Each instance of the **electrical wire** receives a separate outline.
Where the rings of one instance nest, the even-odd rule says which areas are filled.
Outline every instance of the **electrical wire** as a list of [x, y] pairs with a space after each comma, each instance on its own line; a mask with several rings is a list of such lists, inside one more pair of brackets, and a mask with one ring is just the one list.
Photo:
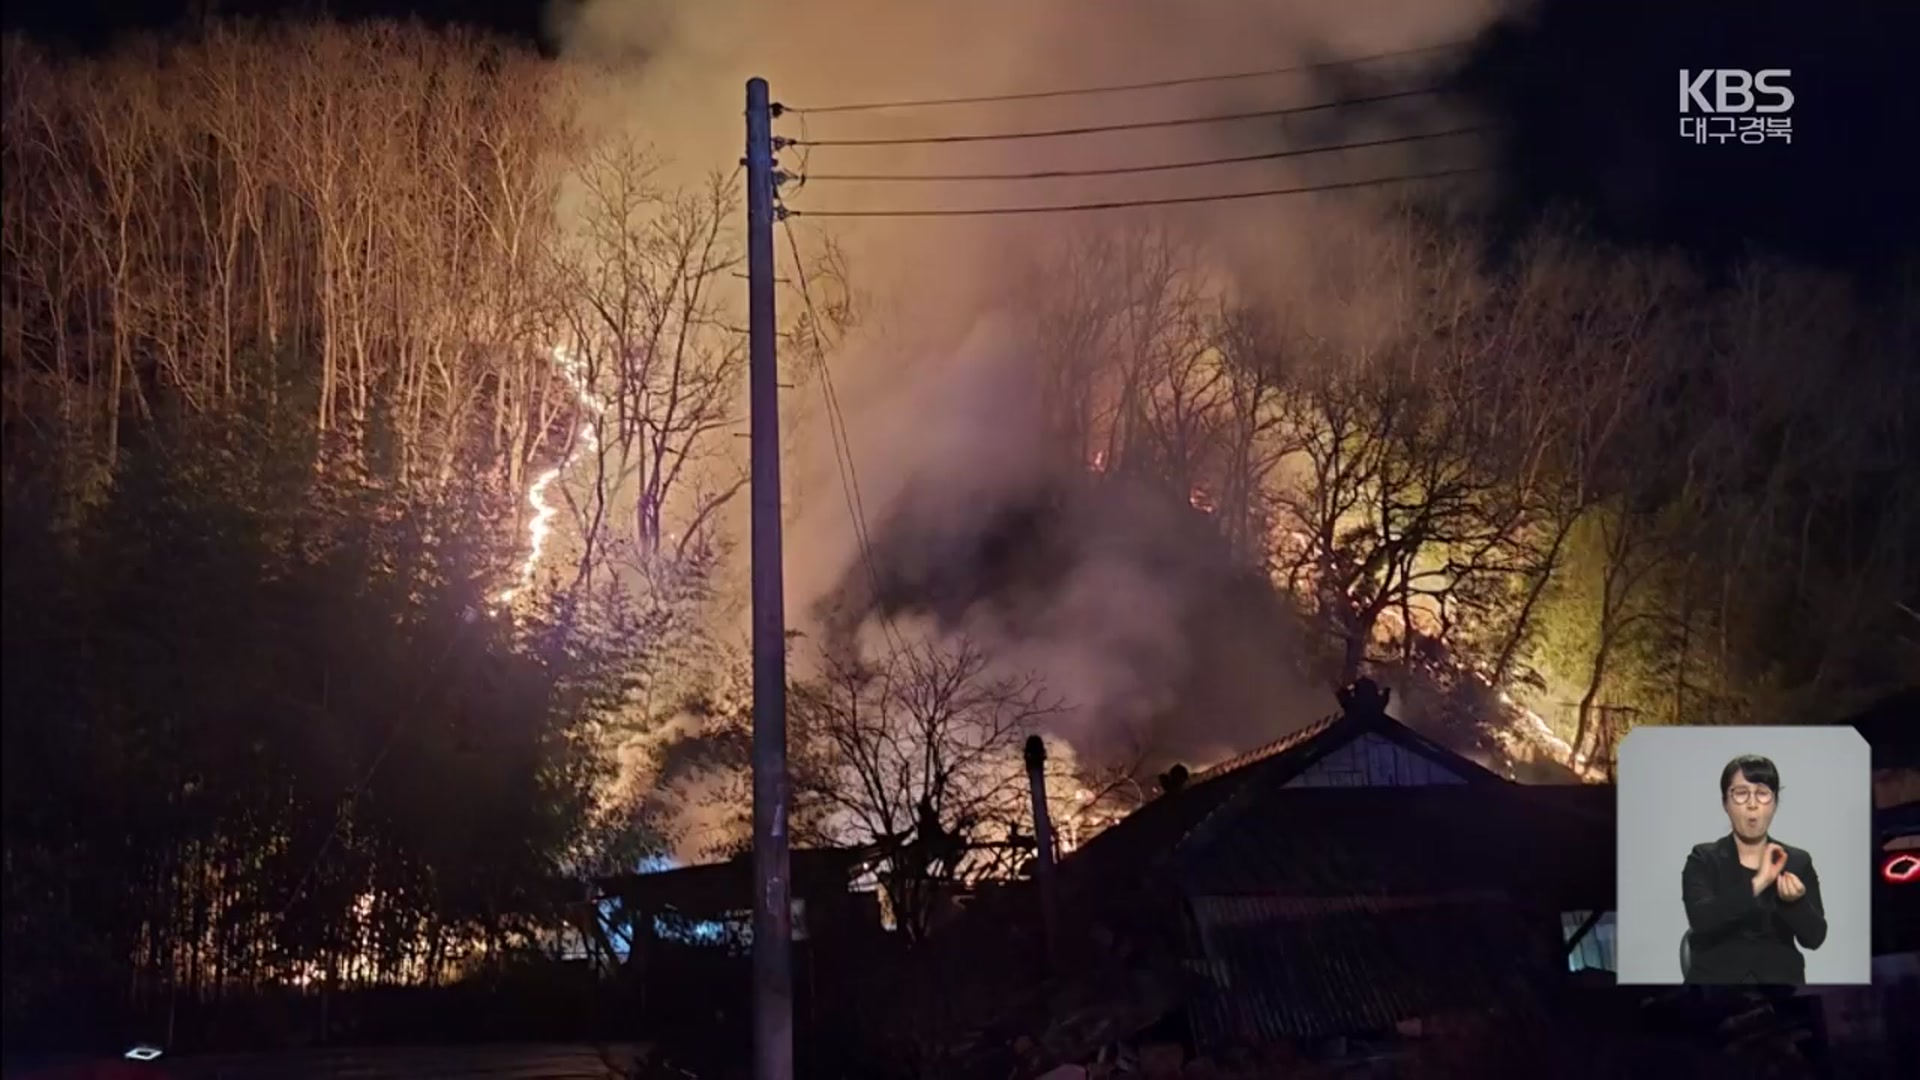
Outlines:
[[[814, 347], [837, 465], [861, 560], [878, 604], [881, 580], [873, 554], [870, 532], [850, 440], [827, 359], [825, 344], [819, 329], [820, 323], [796, 237], [790, 224], [786, 224], [785, 232], [804, 304], [808, 313], [808, 324]], [[882, 609], [882, 627], [895, 651], [904, 651], [904, 644], [890, 618]], [[787, 214], [781, 213], [776, 216], [785, 224]]]
[[[864, 181], [1015, 180], [1160, 172], [1283, 158], [1447, 137], [1474, 132], [1470, 128], [1359, 142], [1342, 146], [1303, 148], [1195, 162], [1164, 163], [1126, 168], [1067, 170], [1013, 174], [929, 174], [898, 176], [871, 174], [808, 174], [804, 158], [812, 148], [945, 144], [1052, 138], [1282, 117], [1434, 94], [1438, 88], [1428, 87], [1304, 105], [1227, 114], [993, 134], [984, 133], [873, 139], [810, 139], [806, 130], [807, 115], [889, 108], [1009, 101], [1158, 88], [1259, 77], [1334, 65], [1304, 65], [1296, 68], [1234, 73], [1113, 86], [1021, 94], [854, 104], [815, 108], [775, 107], [775, 115], [794, 114], [801, 122], [800, 139], [774, 139], [775, 150], [793, 146], [803, 153], [803, 168], [793, 178], [796, 191], [810, 179]], [[1369, 186], [1456, 175], [1477, 170], [1457, 169], [1422, 174], [1264, 191], [1051, 206], [954, 209], [833, 211], [794, 210], [776, 202], [775, 219], [786, 225], [787, 241], [809, 321], [836, 460], [862, 563], [877, 597], [881, 584], [855, 465], [804, 264], [791, 217], [917, 217], [1064, 212], [1213, 202]], [[1436, 46], [1366, 57], [1359, 61], [1434, 51], [1455, 46]], [[890, 618], [882, 611], [883, 627], [895, 648], [901, 647]]]
[[1478, 173], [1481, 168], [1458, 168], [1412, 174], [1282, 188], [1212, 194], [1055, 205], [957, 208], [850, 210], [817, 210], [789, 209], [784, 212], [789, 217], [842, 218], [920, 218], [985, 216], [1083, 212], [1234, 201], [1380, 186]]
[[853, 139], [805, 139], [780, 141], [781, 146], [828, 147], [859, 147], [956, 144], [1069, 137], [1114, 132], [1146, 130], [1286, 117], [1339, 108], [1373, 104], [1439, 93], [1442, 87], [1423, 87], [1305, 105], [1149, 121], [1135, 121], [1005, 133], [973, 133], [931, 136], [889, 137]]
[[1016, 181], [1143, 174], [1266, 161], [1424, 141], [1483, 132], [1484, 127], [1465, 127], [1442, 131], [1389, 137], [1327, 146], [1291, 149], [1208, 159], [1129, 166], [1010, 172], [890, 174], [868, 173], [800, 173], [805, 179], [817, 181], [868, 182], [925, 182]]
[[782, 107], [782, 112], [797, 114], [820, 114], [1026, 101], [1148, 90], [1256, 79], [1350, 66], [1386, 59], [1435, 53], [1463, 48], [1468, 42], [1459, 41], [1428, 46], [1383, 52], [1338, 60], [1246, 71], [1064, 89], [984, 95], [852, 103], [813, 107]]

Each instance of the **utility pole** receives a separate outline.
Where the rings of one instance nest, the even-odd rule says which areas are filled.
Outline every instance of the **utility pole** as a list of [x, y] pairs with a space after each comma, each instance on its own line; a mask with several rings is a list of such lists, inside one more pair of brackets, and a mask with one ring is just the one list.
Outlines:
[[766, 80], [754, 77], [746, 83], [746, 158], [748, 222], [751, 561], [753, 688], [753, 995], [755, 1080], [793, 1080], [793, 995], [788, 830], [788, 771], [786, 723], [786, 631], [784, 614], [775, 305], [773, 240], [775, 175], [769, 89]]

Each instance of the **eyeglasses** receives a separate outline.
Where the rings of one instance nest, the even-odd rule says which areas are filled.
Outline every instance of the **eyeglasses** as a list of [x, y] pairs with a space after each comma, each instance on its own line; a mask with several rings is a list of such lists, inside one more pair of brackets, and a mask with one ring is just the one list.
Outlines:
[[1771, 804], [1774, 794], [1769, 788], [1732, 788], [1729, 792], [1730, 799], [1737, 803], [1745, 804], [1750, 802], [1760, 805]]

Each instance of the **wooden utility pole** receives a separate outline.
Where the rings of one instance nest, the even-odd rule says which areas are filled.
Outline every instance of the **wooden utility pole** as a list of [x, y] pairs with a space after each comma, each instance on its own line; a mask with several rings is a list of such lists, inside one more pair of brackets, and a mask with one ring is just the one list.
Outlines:
[[788, 769], [786, 723], [786, 645], [783, 582], [773, 237], [775, 176], [769, 90], [766, 80], [757, 77], [746, 82], [746, 157], [748, 228], [752, 648], [753, 664], [753, 941], [754, 1077], [758, 1080], [793, 1080], [793, 994], [788, 829]]

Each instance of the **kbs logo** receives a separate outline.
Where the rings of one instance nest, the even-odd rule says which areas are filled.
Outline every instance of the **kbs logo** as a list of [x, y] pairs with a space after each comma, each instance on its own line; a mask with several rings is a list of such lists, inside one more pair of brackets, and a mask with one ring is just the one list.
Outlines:
[[1765, 69], [1753, 72], [1741, 69], [1679, 69], [1679, 103], [1681, 136], [1703, 146], [1709, 141], [1724, 143], [1736, 139], [1743, 144], [1756, 145], [1773, 138], [1791, 144], [1791, 119], [1783, 115], [1791, 109], [1796, 97], [1784, 84], [1791, 75], [1790, 69]]
[[[1680, 95], [1680, 112], [1684, 115], [1692, 111], [1709, 114], [1787, 113], [1795, 102], [1794, 94], [1781, 83], [1792, 75], [1790, 69], [1764, 69], [1756, 73], [1738, 69], [1704, 69], [1697, 71], [1681, 69], [1679, 73]], [[1758, 98], [1762, 93], [1777, 99], [1776, 104], [1760, 104]], [[1712, 87], [1711, 97], [1707, 91], [1709, 82]]]

